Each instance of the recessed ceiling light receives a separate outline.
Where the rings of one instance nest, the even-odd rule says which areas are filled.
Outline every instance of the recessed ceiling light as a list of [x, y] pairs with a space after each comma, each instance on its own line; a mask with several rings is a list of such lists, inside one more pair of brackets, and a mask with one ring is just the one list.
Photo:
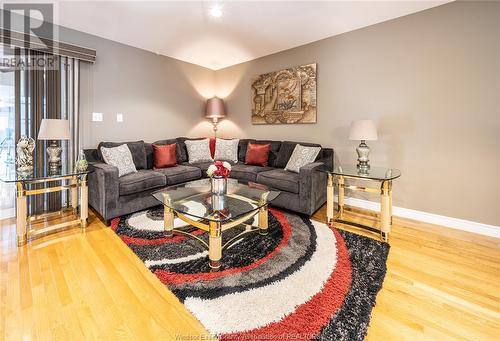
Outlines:
[[210, 9], [210, 15], [216, 18], [217, 18], [221, 17], [223, 13], [222, 12], [221, 8], [217, 6], [215, 6]]

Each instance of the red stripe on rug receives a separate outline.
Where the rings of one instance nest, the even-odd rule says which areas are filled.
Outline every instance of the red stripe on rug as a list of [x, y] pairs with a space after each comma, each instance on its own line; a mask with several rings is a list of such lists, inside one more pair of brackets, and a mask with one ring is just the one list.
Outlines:
[[116, 232], [116, 230], [119, 224], [120, 220], [120, 218], [113, 218], [111, 222], [111, 226], [110, 226], [112, 230]]
[[[128, 245], [136, 245], [140, 246], [151, 245], [156, 245], [168, 243], [175, 243], [183, 241], [190, 237], [180, 235], [176, 235], [172, 237], [167, 237], [155, 239], [147, 239], [143, 238], [131, 237], [124, 235], [117, 234], [122, 240], [122, 241]], [[111, 227], [115, 233], [120, 223], [120, 218], [114, 218], [111, 223]], [[196, 236], [203, 234], [205, 232], [202, 230], [195, 230], [192, 234]]]
[[297, 339], [312, 339], [319, 334], [321, 330], [330, 320], [342, 305], [352, 283], [352, 270], [347, 248], [341, 235], [333, 228], [337, 243], [337, 262], [336, 267], [328, 279], [321, 291], [316, 294], [307, 302], [297, 307], [295, 311], [279, 321], [270, 324], [264, 327], [241, 333], [226, 334], [221, 336], [221, 340], [254, 340], [289, 339], [289, 337]]
[[159, 278], [161, 282], [167, 285], [172, 284], [179, 284], [202, 280], [211, 280], [216, 279], [233, 274], [250, 270], [260, 265], [274, 257], [284, 246], [288, 244], [291, 234], [291, 226], [284, 214], [278, 210], [270, 208], [271, 212], [282, 226], [283, 230], [283, 238], [278, 246], [270, 253], [249, 265], [241, 267], [227, 269], [220, 271], [204, 273], [182, 274], [167, 271], [160, 269], [154, 271], [155, 275]]
[[[132, 237], [121, 235], [118, 236], [128, 245], [137, 245], [141, 246], [150, 245], [156, 245], [170, 243], [175, 243], [183, 241], [189, 237], [184, 236], [180, 235], [175, 235], [172, 237], [167, 237], [155, 239], [148, 239]], [[191, 233], [197, 236], [205, 232], [201, 230], [197, 230]]]

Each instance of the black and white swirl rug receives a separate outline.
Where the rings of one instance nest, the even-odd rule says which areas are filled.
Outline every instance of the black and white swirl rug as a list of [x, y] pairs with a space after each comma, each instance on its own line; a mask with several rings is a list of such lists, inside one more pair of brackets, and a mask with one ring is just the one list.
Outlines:
[[[166, 285], [204, 326], [209, 332], [223, 340], [270, 340], [274, 339], [361, 340], [365, 337], [376, 296], [381, 287], [385, 274], [389, 245], [385, 243], [334, 228], [298, 215], [270, 208], [268, 235], [250, 234], [228, 249], [224, 250], [221, 269], [213, 272], [208, 265], [208, 252], [199, 246], [199, 242], [180, 235], [165, 237], [163, 230], [163, 206], [112, 220], [112, 227], [117, 234], [158, 278]], [[236, 228], [228, 231], [222, 238], [230, 238], [241, 231]], [[199, 238], [207, 239], [207, 233], [191, 228]], [[175, 227], [185, 224], [175, 219]]]

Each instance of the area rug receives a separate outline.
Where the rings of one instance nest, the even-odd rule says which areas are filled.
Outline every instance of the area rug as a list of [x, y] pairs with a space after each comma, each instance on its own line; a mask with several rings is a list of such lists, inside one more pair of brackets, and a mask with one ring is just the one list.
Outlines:
[[[366, 334], [372, 309], [386, 273], [386, 262], [389, 250], [388, 244], [334, 228], [298, 215], [273, 209], [269, 212], [269, 235], [250, 234], [223, 253], [222, 266], [218, 271], [210, 270], [208, 263], [208, 253], [194, 240], [183, 236], [165, 237], [163, 230], [163, 208], [159, 207], [112, 220], [112, 228], [117, 234], [145, 264], [179, 299], [210, 333], [224, 340], [273, 340], [277, 339], [318, 340], [363, 340]], [[196, 232], [200, 238], [207, 240], [206, 233]], [[241, 231], [236, 228], [228, 231], [235, 234]], [[185, 223], [176, 220], [174, 224], [179, 226]], [[229, 233], [223, 237], [232, 238]]]

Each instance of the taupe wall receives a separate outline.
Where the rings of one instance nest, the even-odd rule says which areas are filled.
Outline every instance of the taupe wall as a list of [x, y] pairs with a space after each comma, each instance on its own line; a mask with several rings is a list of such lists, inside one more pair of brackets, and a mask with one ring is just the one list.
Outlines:
[[[500, 3], [456, 2], [268, 56], [216, 72], [217, 94], [225, 97], [230, 117], [221, 128], [222, 135], [318, 142], [335, 150], [341, 163], [353, 163], [356, 158], [354, 149], [357, 143], [347, 139], [350, 121], [369, 117], [378, 123], [380, 140], [369, 143], [372, 148], [371, 161], [372, 165], [385, 165], [401, 169], [403, 174], [394, 184], [394, 204], [402, 207], [500, 226]], [[270, 126], [252, 125], [250, 119], [251, 96], [250, 81], [252, 76], [282, 68], [312, 62], [318, 62], [318, 123], [309, 125], [292, 125]]]
[[[149, 142], [161, 139], [194, 134], [193, 130], [203, 119], [205, 98], [213, 94], [214, 71], [205, 68], [110, 41], [94, 37], [85, 45], [97, 49], [97, 59], [94, 65], [87, 64], [82, 67], [81, 94], [82, 103], [81, 110], [83, 117], [83, 147], [96, 147], [100, 141], [119, 141], [143, 139]], [[103, 112], [104, 122], [91, 122], [91, 112]], [[124, 123], [116, 122], [116, 113], [124, 113]], [[198, 133], [209, 134], [209, 129], [198, 129]]]

